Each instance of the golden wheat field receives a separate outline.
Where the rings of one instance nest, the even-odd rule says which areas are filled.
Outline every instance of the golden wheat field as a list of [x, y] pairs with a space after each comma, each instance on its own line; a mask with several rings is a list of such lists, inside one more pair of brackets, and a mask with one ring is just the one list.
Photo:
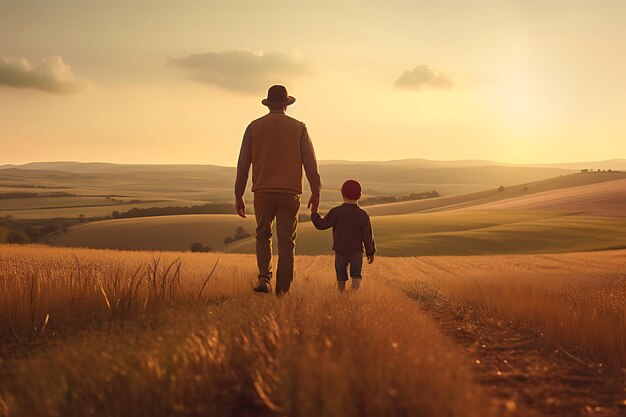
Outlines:
[[[624, 409], [622, 385], [626, 360], [626, 250], [577, 254], [445, 257], [380, 258], [366, 268], [362, 289], [341, 294], [335, 290], [331, 256], [299, 257], [292, 291], [284, 297], [252, 294], [256, 269], [253, 255], [130, 252], [0, 245], [0, 416], [399, 416], [580, 415], [591, 411], [600, 415], [619, 415]], [[576, 384], [584, 382], [584, 395]]]

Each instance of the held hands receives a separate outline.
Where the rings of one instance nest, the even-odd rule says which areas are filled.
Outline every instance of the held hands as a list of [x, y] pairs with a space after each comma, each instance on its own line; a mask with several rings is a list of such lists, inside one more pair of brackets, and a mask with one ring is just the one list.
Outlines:
[[243, 198], [236, 198], [235, 204], [235, 208], [238, 215], [243, 218], [246, 218], [246, 207]]
[[320, 202], [320, 196], [318, 195], [312, 195], [309, 200], [308, 203], [307, 208], [311, 209], [311, 213], [316, 213], [318, 210]]
[[369, 264], [372, 264], [374, 262], [375, 256], [373, 255], [367, 255], [367, 260]]

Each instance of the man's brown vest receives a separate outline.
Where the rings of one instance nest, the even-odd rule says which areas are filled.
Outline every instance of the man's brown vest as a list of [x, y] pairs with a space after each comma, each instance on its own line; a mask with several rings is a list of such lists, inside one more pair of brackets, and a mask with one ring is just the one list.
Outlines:
[[252, 122], [249, 127], [251, 136], [252, 150], [252, 192], [277, 192], [301, 194], [303, 177], [302, 168], [301, 141], [304, 127], [303, 123], [282, 113], [272, 112]]

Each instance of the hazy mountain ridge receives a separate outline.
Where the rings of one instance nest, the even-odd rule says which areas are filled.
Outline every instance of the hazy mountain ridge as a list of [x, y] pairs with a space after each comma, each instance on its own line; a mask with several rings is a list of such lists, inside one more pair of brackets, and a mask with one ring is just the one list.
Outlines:
[[615, 170], [626, 170], [626, 159], [612, 159], [608, 160], [599, 161], [583, 162], [578, 162], [556, 163], [552, 164], [530, 165], [527, 166], [548, 167], [570, 169], [576, 170], [587, 169], [591, 169], [595, 170], [599, 169], [606, 170], [610, 169]]
[[[379, 166], [428, 169], [445, 168], [482, 167], [488, 166], [530, 168], [550, 168], [566, 170], [601, 169], [626, 170], [626, 159], [614, 159], [599, 161], [554, 163], [540, 164], [524, 164], [504, 163], [487, 160], [434, 160], [415, 158], [409, 159], [381, 161], [319, 160], [319, 166]], [[0, 165], [0, 169], [16, 169], [62, 171], [89, 173], [167, 172], [202, 171], [229, 170], [234, 167], [206, 164], [123, 164], [99, 162], [53, 161], [46, 162], [32, 162], [24, 164], [8, 164]]]
[[145, 172], [162, 172], [209, 171], [230, 170], [233, 168], [214, 165], [186, 164], [122, 164], [95, 162], [51, 161], [49, 162], [34, 162], [18, 165], [12, 164], [0, 165], [0, 169], [40, 170], [49, 171], [60, 171], [82, 173], [122, 173]]

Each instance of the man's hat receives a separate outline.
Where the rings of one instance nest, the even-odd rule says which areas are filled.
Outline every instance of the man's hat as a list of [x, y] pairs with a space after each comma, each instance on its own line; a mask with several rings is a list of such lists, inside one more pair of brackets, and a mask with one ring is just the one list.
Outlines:
[[350, 200], [356, 200], [360, 199], [362, 190], [359, 182], [355, 180], [350, 179], [350, 180], [345, 181], [341, 188], [341, 192], [344, 197]]
[[279, 85], [275, 85], [270, 87], [268, 91], [267, 98], [262, 100], [262, 104], [266, 106], [277, 106], [275, 107], [284, 106], [288, 106], [294, 103], [297, 100], [293, 97], [288, 95], [286, 87]]

